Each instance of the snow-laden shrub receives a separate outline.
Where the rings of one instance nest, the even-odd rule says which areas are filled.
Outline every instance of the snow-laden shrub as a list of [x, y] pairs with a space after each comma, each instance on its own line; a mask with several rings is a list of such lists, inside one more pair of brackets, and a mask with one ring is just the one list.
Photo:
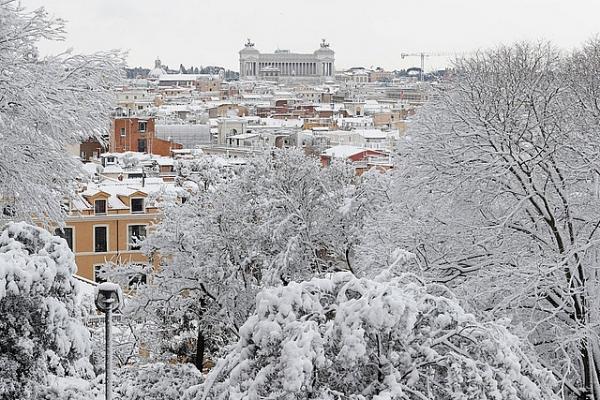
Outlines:
[[359, 279], [348, 273], [335, 273], [328, 279], [317, 278], [301, 283], [292, 282], [288, 286], [265, 289], [257, 295], [256, 311], [241, 328], [239, 341], [225, 358], [219, 361], [203, 385], [191, 389], [187, 397], [197, 399], [255, 399], [260, 398], [283, 399], [476, 399], [554, 399], [551, 388], [556, 384], [550, 373], [526, 355], [519, 340], [501, 325], [480, 322], [464, 311], [446, 290], [437, 286], [411, 282], [401, 277], [391, 278], [386, 282], [368, 279]]
[[202, 376], [199, 370], [192, 364], [180, 364], [150, 363], [143, 365], [136, 365], [128, 366], [118, 369], [114, 373], [115, 378], [114, 387], [114, 397], [118, 399], [137, 400], [180, 400], [184, 392], [191, 386], [200, 384], [202, 381]]
[[49, 383], [38, 395], [37, 400], [104, 400], [104, 387], [101, 383], [100, 378], [93, 380], [86, 380], [79, 378], [68, 378], [53, 377]]
[[[180, 400], [185, 392], [190, 386], [199, 385], [203, 380], [200, 372], [191, 364], [148, 363], [131, 365], [113, 370], [112, 392], [114, 400]], [[47, 387], [43, 389], [36, 400], [103, 400], [105, 396], [105, 375], [99, 375], [96, 379], [90, 380], [67, 378], [53, 378]]]
[[23, 223], [10, 223], [0, 234], [0, 398], [21, 399], [37, 398], [38, 390], [46, 384], [48, 375], [65, 376], [91, 376], [91, 366], [86, 358], [90, 351], [90, 335], [78, 316], [80, 312], [79, 306], [78, 283], [73, 276], [76, 269], [74, 257], [65, 240], [54, 236], [42, 229]]

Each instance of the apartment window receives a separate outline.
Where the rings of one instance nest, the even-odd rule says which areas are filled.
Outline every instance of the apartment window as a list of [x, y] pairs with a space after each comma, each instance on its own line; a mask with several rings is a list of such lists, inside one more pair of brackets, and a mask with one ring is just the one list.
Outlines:
[[125, 137], [126, 135], [126, 131], [124, 127], [120, 128], [120, 135], [121, 137]]
[[146, 139], [138, 139], [138, 152], [145, 153], [147, 150], [147, 143]]
[[95, 252], [108, 252], [108, 247], [107, 228], [106, 226], [94, 226], [94, 248]]
[[129, 225], [128, 230], [128, 236], [129, 250], [140, 250], [141, 246], [141, 241], [145, 240], [146, 234], [146, 225]]
[[147, 121], [139, 121], [138, 124], [138, 131], [141, 132], [146, 132], [147, 126]]
[[103, 265], [97, 265], [95, 266], [94, 267], [94, 281], [98, 283], [106, 282], [106, 279], [102, 278], [101, 275]]
[[71, 250], [72, 251], [74, 251], [73, 242], [73, 228], [67, 227], [61, 229], [59, 228], [55, 229], [54, 235], [63, 238], [67, 242], [68, 246]]
[[132, 198], [131, 201], [131, 212], [134, 213], [144, 213], [144, 199], [142, 198]]
[[94, 204], [95, 204], [95, 214], [106, 214], [106, 200], [96, 200]]

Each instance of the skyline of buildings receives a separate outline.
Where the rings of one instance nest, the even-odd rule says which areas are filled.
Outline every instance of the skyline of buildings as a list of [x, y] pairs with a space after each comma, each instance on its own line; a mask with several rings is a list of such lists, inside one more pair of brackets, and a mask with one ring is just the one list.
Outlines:
[[127, 80], [120, 86], [114, 88], [115, 100], [110, 131], [105, 144], [88, 140], [70, 151], [81, 158], [89, 175], [81, 181], [76, 198], [65, 204], [68, 211], [64, 231], [55, 231], [66, 239], [75, 255], [80, 275], [91, 281], [101, 281], [98, 272], [103, 265], [136, 264], [141, 268], [151, 262], [136, 241], [144, 239], [161, 217], [161, 197], [167, 196], [172, 201], [183, 202], [189, 191], [198, 190], [192, 177], [198, 167], [209, 160], [231, 170], [244, 167], [251, 158], [282, 148], [299, 149], [326, 167], [335, 159], [348, 161], [358, 176], [371, 169], [384, 173], [395, 166], [391, 151], [406, 129], [415, 110], [427, 100], [427, 82], [420, 82], [418, 74], [402, 75], [389, 71], [357, 67], [338, 71], [335, 52], [323, 39], [314, 53], [296, 53], [285, 51], [261, 53], [250, 40], [239, 53], [242, 72], [240, 80], [227, 81], [223, 73], [182, 73], [167, 69], [158, 57], [146, 75]]

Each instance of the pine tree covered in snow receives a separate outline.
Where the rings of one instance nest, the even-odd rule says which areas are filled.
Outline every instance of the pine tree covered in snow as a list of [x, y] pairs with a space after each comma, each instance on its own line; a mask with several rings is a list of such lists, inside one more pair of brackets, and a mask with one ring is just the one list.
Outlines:
[[76, 270], [74, 257], [65, 240], [51, 235], [45, 230], [22, 223], [13, 223], [6, 226], [0, 236], [0, 399], [36, 399], [40, 390], [47, 382], [48, 375], [89, 377], [93, 374], [91, 366], [86, 358], [91, 350], [89, 333], [81, 322], [78, 285], [73, 276]]
[[202, 386], [191, 388], [186, 397], [194, 400], [215, 399], [373, 399], [377, 400], [398, 399], [468, 399], [477, 400], [532, 399], [547, 400], [556, 398], [551, 389], [556, 383], [551, 374], [525, 353], [519, 340], [500, 325], [478, 322], [473, 315], [466, 313], [444, 287], [436, 285], [424, 285], [407, 276], [381, 280], [360, 279], [349, 273], [335, 273], [328, 277], [261, 290], [256, 299], [256, 311], [240, 329], [240, 339], [225, 358], [219, 361]]
[[101, 140], [109, 125], [108, 117], [114, 101], [113, 85], [120, 80], [123, 64], [122, 56], [117, 52], [101, 52], [90, 55], [80, 55], [67, 53], [41, 58], [38, 53], [37, 42], [42, 39], [61, 40], [64, 34], [64, 20], [50, 18], [43, 9], [26, 13], [17, 1], [0, 1], [0, 142], [0, 211], [11, 217], [28, 220], [34, 217], [58, 220], [62, 218], [61, 205], [64, 196], [70, 193], [82, 167], [77, 160], [67, 155], [66, 146], [77, 144], [90, 137]]

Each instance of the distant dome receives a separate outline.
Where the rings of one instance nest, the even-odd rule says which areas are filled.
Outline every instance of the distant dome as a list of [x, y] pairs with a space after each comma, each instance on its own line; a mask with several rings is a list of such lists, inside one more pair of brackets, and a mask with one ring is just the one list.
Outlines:
[[255, 48], [253, 47], [245, 47], [244, 49], [240, 50], [240, 53], [243, 54], [256, 54], [260, 52]]
[[149, 72], [148, 77], [150, 79], [159, 79], [160, 76], [166, 74], [166, 71], [163, 69], [161, 64], [161, 60], [157, 57], [154, 68]]
[[164, 69], [160, 68], [154, 68], [149, 72], [148, 77], [149, 78], [157, 79], [162, 75], [166, 74], [166, 72]]

